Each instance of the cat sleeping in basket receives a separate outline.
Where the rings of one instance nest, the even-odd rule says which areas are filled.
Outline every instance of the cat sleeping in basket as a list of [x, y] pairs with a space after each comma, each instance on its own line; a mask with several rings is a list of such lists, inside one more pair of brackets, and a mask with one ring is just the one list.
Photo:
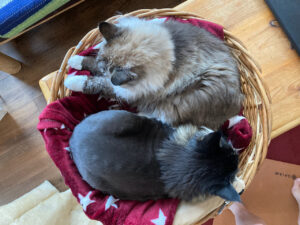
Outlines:
[[100, 45], [97, 57], [85, 56], [72, 56], [68, 62], [71, 67], [80, 70], [89, 70], [94, 76], [68, 76], [64, 85], [71, 90], [91, 94], [100, 94], [107, 98], [114, 98], [128, 102], [131, 106], [135, 106], [139, 112], [146, 116], [156, 118], [173, 126], [190, 123], [199, 127], [206, 126], [212, 129], [217, 129], [229, 118], [238, 114], [242, 106], [243, 96], [240, 86], [240, 74], [235, 60], [232, 55], [228, 46], [222, 41], [204, 29], [172, 20], [164, 22], [155, 20], [145, 20], [132, 17], [119, 19], [117, 24], [103, 22], [99, 24], [99, 29], [104, 38]]
[[238, 154], [226, 140], [220, 131], [213, 131], [204, 127], [198, 128], [192, 125], [184, 125], [174, 128], [157, 120], [141, 116], [126, 111], [116, 110], [109, 110], [100, 112], [89, 116], [76, 126], [70, 141], [70, 150], [74, 161], [82, 177], [90, 186], [103, 192], [124, 200], [132, 200], [145, 201], [150, 199], [154, 200], [164, 198], [176, 198], [187, 201], [203, 199], [207, 196], [216, 195], [230, 201], [240, 201], [239, 195], [231, 184], [235, 178], [238, 168]]

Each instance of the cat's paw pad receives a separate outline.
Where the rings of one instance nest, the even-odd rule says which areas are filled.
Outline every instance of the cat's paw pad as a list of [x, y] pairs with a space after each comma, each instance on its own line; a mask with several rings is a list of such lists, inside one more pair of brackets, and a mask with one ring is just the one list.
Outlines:
[[75, 69], [80, 70], [82, 69], [82, 64], [84, 57], [84, 56], [75, 55], [71, 57], [70, 58], [68, 61], [68, 65]]
[[82, 92], [86, 81], [88, 77], [83, 75], [82, 76], [78, 76], [70, 75], [65, 79], [64, 83], [65, 87], [73, 91]]

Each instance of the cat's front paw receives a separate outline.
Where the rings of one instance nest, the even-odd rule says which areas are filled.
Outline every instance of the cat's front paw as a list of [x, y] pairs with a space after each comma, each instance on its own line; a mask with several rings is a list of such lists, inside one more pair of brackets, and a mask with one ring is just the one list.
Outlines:
[[78, 76], [70, 75], [65, 79], [64, 83], [65, 87], [73, 91], [82, 92], [88, 77], [83, 75], [82, 76]]
[[80, 70], [82, 70], [82, 64], [84, 57], [84, 56], [75, 55], [71, 57], [70, 58], [68, 61], [68, 65], [75, 69]]

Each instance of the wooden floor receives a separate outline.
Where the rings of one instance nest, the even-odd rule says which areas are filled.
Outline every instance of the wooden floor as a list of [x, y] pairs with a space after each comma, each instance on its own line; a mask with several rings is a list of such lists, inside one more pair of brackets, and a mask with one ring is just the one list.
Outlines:
[[66, 188], [60, 174], [48, 156], [45, 150], [42, 138], [36, 128], [38, 121], [38, 116], [46, 104], [38, 85], [38, 80], [45, 75], [57, 69], [61, 62], [65, 53], [70, 47], [75, 45], [81, 38], [85, 34], [91, 29], [97, 26], [98, 22], [107, 18], [113, 15], [118, 11], [123, 13], [142, 8], [158, 8], [173, 7], [184, 1], [181, 0], [145, 0], [141, 1], [137, 0], [87, 0], [86, 2], [72, 9], [50, 21], [38, 27], [5, 45], [0, 46], [0, 51], [21, 61], [23, 65], [22, 70], [17, 74], [13, 76], [0, 71], [0, 102], [6, 106], [8, 113], [0, 122], [0, 206], [22, 195], [41, 183], [46, 179], [61, 190], [67, 189]]

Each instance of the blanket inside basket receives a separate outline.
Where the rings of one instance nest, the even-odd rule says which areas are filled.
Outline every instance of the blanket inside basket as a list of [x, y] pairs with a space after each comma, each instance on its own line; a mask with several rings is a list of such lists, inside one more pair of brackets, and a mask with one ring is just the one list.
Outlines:
[[[98, 95], [87, 95], [80, 93], [73, 92], [71, 96], [56, 101], [48, 105], [41, 114], [39, 120], [38, 128], [44, 139], [47, 151], [54, 162], [61, 172], [66, 184], [69, 186], [73, 194], [82, 206], [85, 213], [91, 218], [110, 225], [117, 224], [131, 225], [135, 224], [154, 225], [169, 225], [173, 224], [175, 214], [180, 201], [177, 199], [164, 199], [156, 201], [139, 202], [135, 201], [125, 201], [119, 200], [111, 196], [102, 194], [100, 190], [95, 190], [82, 180], [80, 175], [69, 153], [69, 140], [76, 125], [88, 115], [104, 110], [122, 109], [134, 112], [136, 110], [127, 105], [119, 103], [113, 100], [107, 100]], [[247, 121], [244, 117], [239, 117], [225, 124], [223, 129], [234, 134], [240, 132], [231, 139], [233, 146], [239, 149], [245, 148], [249, 143], [251, 139], [251, 129]], [[181, 22], [188, 23], [206, 29], [213, 34], [221, 39], [224, 38], [223, 28], [210, 22], [194, 19], [184, 20], [175, 18]], [[97, 49], [91, 47], [80, 53], [80, 55], [95, 55]], [[216, 204], [212, 204], [212, 209], [203, 210], [203, 213], [208, 213], [215, 209]], [[80, 71], [80, 75], [91, 75], [89, 71]], [[70, 68], [69, 73], [75, 74], [79, 71]], [[217, 207], [222, 203], [222, 199], [218, 199]], [[243, 122], [242, 131], [237, 126]], [[199, 219], [197, 213], [193, 220]], [[191, 215], [185, 215], [188, 221]], [[166, 18], [167, 20], [172, 18]]]

